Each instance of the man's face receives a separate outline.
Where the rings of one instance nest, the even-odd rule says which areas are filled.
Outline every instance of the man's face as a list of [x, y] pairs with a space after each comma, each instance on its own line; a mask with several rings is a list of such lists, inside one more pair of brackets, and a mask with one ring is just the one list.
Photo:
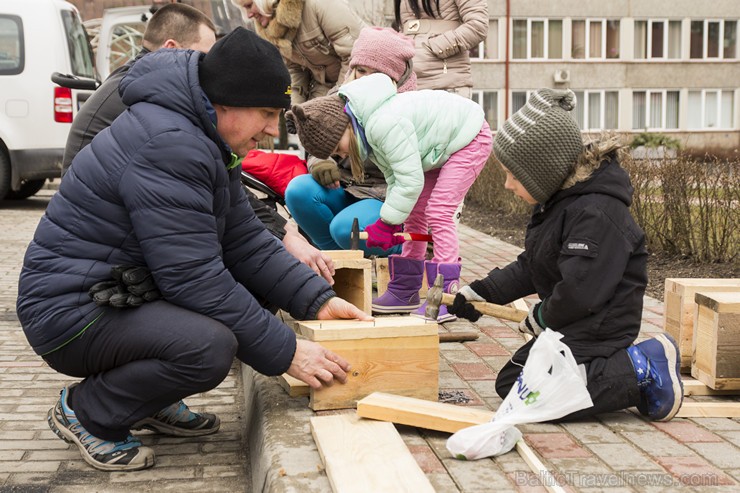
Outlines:
[[279, 135], [279, 115], [283, 109], [277, 108], [253, 108], [231, 107], [220, 105], [214, 105], [217, 115], [217, 131], [224, 140], [239, 157], [243, 157], [259, 143], [264, 137], [269, 136], [275, 137]]

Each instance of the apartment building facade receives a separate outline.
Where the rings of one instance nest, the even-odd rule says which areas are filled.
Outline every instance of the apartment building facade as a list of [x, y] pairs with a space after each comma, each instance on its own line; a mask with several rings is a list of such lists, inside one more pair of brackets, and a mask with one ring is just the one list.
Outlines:
[[[730, 151], [740, 148], [740, 48], [738, 38], [740, 15], [740, 0], [489, 0], [489, 35], [485, 42], [471, 51], [474, 80], [474, 97], [484, 108], [492, 128], [498, 128], [508, 116], [523, 106], [529, 93], [540, 87], [569, 88], [575, 92], [579, 101], [574, 116], [584, 132], [617, 131], [628, 135], [648, 131], [660, 132], [679, 139], [686, 148]], [[386, 20], [393, 20], [393, 1], [385, 2]]]

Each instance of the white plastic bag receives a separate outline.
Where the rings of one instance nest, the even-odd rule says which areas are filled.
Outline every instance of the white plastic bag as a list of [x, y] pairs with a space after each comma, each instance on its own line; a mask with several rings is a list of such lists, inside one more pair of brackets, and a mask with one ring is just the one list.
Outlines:
[[573, 412], [594, 406], [586, 387], [586, 375], [584, 365], [577, 365], [570, 349], [560, 341], [563, 335], [547, 328], [536, 340], [531, 349], [523, 369], [514, 385], [490, 422], [466, 428], [455, 433], [447, 440], [446, 447], [456, 458], [472, 460], [502, 454], [510, 451], [521, 437], [521, 433], [513, 426], [517, 424], [541, 422], [557, 419]]

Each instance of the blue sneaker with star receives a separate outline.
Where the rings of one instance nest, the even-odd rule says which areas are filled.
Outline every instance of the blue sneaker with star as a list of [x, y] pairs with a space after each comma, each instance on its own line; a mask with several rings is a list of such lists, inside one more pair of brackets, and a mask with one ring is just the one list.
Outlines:
[[673, 418], [679, 410], [683, 399], [683, 386], [680, 375], [680, 355], [677, 343], [669, 334], [663, 333], [655, 337], [629, 347], [627, 351], [634, 367], [641, 396], [640, 402], [637, 407], [641, 414], [654, 421], [667, 421]]

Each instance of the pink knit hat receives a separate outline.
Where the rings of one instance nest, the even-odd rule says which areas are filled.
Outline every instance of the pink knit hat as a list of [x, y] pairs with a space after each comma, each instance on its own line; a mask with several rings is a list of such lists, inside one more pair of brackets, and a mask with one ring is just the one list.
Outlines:
[[387, 75], [397, 82], [405, 74], [408, 65], [410, 72], [407, 79], [398, 88], [398, 92], [402, 92], [416, 89], [416, 75], [411, 68], [411, 61], [415, 54], [414, 42], [408, 37], [389, 28], [373, 27], [365, 27], [361, 31], [353, 46], [349, 66], [353, 68], [359, 65], [366, 66]]

